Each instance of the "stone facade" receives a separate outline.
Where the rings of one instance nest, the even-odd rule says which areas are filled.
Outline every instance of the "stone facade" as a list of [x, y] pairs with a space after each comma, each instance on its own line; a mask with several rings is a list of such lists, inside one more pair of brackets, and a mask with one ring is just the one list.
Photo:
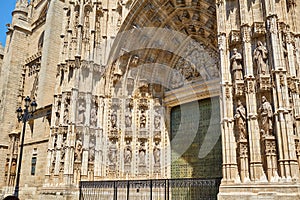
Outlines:
[[[171, 129], [174, 122], [171, 116], [177, 106], [208, 99], [220, 99], [220, 101], [211, 100], [211, 111], [206, 111], [211, 118], [207, 123], [207, 131], [212, 137], [204, 139], [198, 156], [202, 158], [208, 155], [207, 167], [213, 166], [213, 147], [217, 145], [216, 152], [222, 148], [222, 166], [216, 167], [215, 177], [223, 176], [218, 199], [295, 199], [300, 197], [299, 171], [300, 159], [300, 109], [299, 105], [300, 55], [299, 21], [300, 4], [298, 0], [280, 1], [167, 0], [72, 0], [68, 1], [60, 0], [18, 0], [8, 29], [3, 62], [0, 56], [0, 137], [0, 187], [3, 196], [12, 193], [15, 178], [22, 124], [17, 121], [15, 109], [23, 104], [26, 95], [38, 102], [38, 108], [33, 119], [27, 123], [21, 173], [20, 196], [26, 199], [78, 199], [79, 192], [78, 185], [80, 181], [173, 178], [172, 162], [176, 162], [176, 156], [187, 165], [193, 163], [183, 154], [193, 142], [188, 140], [199, 127], [194, 127], [192, 121], [183, 132], [185, 137], [176, 137]], [[219, 129], [209, 129], [210, 125], [220, 119]], [[207, 177], [209, 172], [202, 168], [199, 177]], [[187, 174], [195, 174], [187, 167]], [[183, 144], [174, 151], [178, 142]], [[197, 116], [197, 108], [192, 115]], [[212, 103], [218, 101], [218, 107]], [[180, 116], [185, 116], [183, 109]]]

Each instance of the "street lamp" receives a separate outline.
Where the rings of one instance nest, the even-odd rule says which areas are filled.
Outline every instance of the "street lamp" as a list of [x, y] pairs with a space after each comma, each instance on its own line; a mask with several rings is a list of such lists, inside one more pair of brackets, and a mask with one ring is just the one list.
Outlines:
[[23, 128], [21, 136], [20, 151], [19, 157], [18, 160], [18, 165], [16, 177], [16, 183], [15, 187], [14, 196], [18, 197], [19, 193], [19, 185], [21, 169], [21, 165], [23, 152], [24, 139], [26, 127], [26, 123], [29, 119], [33, 117], [33, 113], [35, 112], [37, 107], [37, 104], [34, 99], [31, 103], [31, 100], [29, 96], [28, 96], [24, 99], [25, 101], [25, 106], [24, 110], [20, 107], [16, 110], [17, 112], [17, 117], [19, 121], [19, 122], [23, 122]]

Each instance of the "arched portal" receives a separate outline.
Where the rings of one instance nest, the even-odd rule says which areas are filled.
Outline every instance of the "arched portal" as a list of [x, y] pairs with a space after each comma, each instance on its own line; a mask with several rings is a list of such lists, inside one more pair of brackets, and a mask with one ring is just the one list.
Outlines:
[[[137, 1], [133, 6], [115, 39], [107, 62], [109, 67], [106, 72], [104, 94], [109, 97], [108, 104], [105, 109], [106, 118], [109, 119], [103, 127], [103, 131], [107, 133], [107, 151], [104, 158], [108, 167], [105, 175], [115, 178], [124, 178], [129, 177], [133, 179], [150, 178], [214, 178], [222, 176], [221, 170], [222, 160], [219, 99], [219, 76], [216, 32], [216, 16], [214, 2], [194, 1], [159, 1]], [[120, 151], [115, 155], [117, 146]]]

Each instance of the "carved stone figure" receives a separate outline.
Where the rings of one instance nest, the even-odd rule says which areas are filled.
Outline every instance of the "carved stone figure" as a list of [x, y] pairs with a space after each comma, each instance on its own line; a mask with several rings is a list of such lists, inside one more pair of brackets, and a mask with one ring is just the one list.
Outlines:
[[183, 79], [183, 75], [178, 71], [174, 71], [176, 72], [172, 72], [172, 76], [170, 82], [170, 88], [175, 89], [180, 87], [184, 84]]
[[81, 102], [78, 108], [78, 123], [80, 124], [84, 124], [85, 120], [85, 107], [84, 102]]
[[113, 111], [111, 115], [111, 124], [113, 129], [115, 129], [117, 126], [117, 115], [116, 111]]
[[154, 125], [155, 129], [159, 129], [160, 127], [160, 116], [155, 116], [154, 121]]
[[259, 107], [259, 111], [261, 119], [261, 129], [262, 135], [271, 135], [272, 131], [272, 123], [273, 113], [271, 104], [268, 102], [265, 96], [263, 96], [262, 99], [262, 104], [260, 108]]
[[95, 138], [92, 137], [90, 140], [89, 147], [89, 161], [92, 162], [95, 160], [95, 144], [96, 146], [95, 142]]
[[154, 162], [157, 166], [158, 165], [160, 164], [160, 148], [156, 145], [153, 150]]
[[76, 140], [75, 149], [75, 161], [81, 161], [82, 151], [82, 142], [80, 138]]
[[96, 105], [93, 105], [92, 109], [91, 110], [90, 120], [91, 126], [92, 126], [96, 127], [97, 125], [97, 109]]
[[246, 131], [246, 112], [245, 108], [242, 104], [240, 100], [238, 100], [237, 105], [236, 112], [234, 117], [236, 121], [236, 125], [238, 130], [239, 138], [240, 139], [245, 139], [247, 138]]
[[124, 163], [126, 164], [130, 164], [132, 159], [132, 150], [130, 146], [128, 146], [125, 148], [124, 157]]
[[236, 48], [233, 49], [233, 54], [230, 59], [231, 63], [231, 67], [234, 75], [234, 80], [243, 80], [243, 75], [242, 70], [243, 70], [241, 62], [242, 62], [242, 55], [238, 52]]
[[64, 160], [65, 155], [67, 146], [66, 147], [67, 138], [64, 134], [63, 139], [61, 146], [61, 160]]
[[55, 126], [59, 126], [60, 115], [59, 112], [56, 112], [55, 125]]
[[258, 70], [258, 73], [261, 74], [266, 75], [264, 74], [269, 74], [267, 64], [268, 55], [268, 51], [264, 45], [263, 45], [261, 41], [259, 41], [258, 40], [256, 49], [254, 51], [254, 60]]
[[146, 126], [146, 117], [145, 112], [142, 112], [140, 118], [140, 128], [145, 128]]
[[145, 159], [146, 153], [145, 144], [143, 143], [142, 142], [139, 150], [139, 164], [141, 165], [145, 165], [146, 164]]
[[11, 175], [16, 175], [16, 170], [17, 164], [16, 159], [12, 159], [12, 162], [10, 172]]
[[64, 112], [63, 120], [64, 124], [67, 124], [69, 121], [69, 113], [68, 109], [65, 109]]
[[113, 140], [111, 143], [110, 147], [109, 148], [108, 154], [108, 158], [111, 164], [116, 164], [117, 160], [117, 148], [116, 141]]
[[127, 112], [125, 115], [125, 124], [126, 128], [131, 127], [132, 123], [132, 117], [130, 112]]

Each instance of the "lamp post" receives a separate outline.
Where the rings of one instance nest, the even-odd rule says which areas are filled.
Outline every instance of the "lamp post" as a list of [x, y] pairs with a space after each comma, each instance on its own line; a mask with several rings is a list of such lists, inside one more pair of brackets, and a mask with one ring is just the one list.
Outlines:
[[[14, 196], [18, 197], [19, 193], [19, 185], [20, 179], [21, 167], [23, 151], [24, 139], [26, 127], [26, 123], [33, 115], [33, 114], [36, 110], [37, 104], [34, 99], [31, 103], [31, 100], [29, 96], [28, 96], [24, 99], [25, 101], [25, 106], [24, 111], [20, 106], [17, 110], [17, 117], [19, 121], [19, 122], [23, 122], [23, 127], [21, 136], [20, 151], [19, 157], [18, 160], [18, 165], [16, 177], [16, 183], [15, 187]], [[30, 106], [30, 110], [29, 108]]]

